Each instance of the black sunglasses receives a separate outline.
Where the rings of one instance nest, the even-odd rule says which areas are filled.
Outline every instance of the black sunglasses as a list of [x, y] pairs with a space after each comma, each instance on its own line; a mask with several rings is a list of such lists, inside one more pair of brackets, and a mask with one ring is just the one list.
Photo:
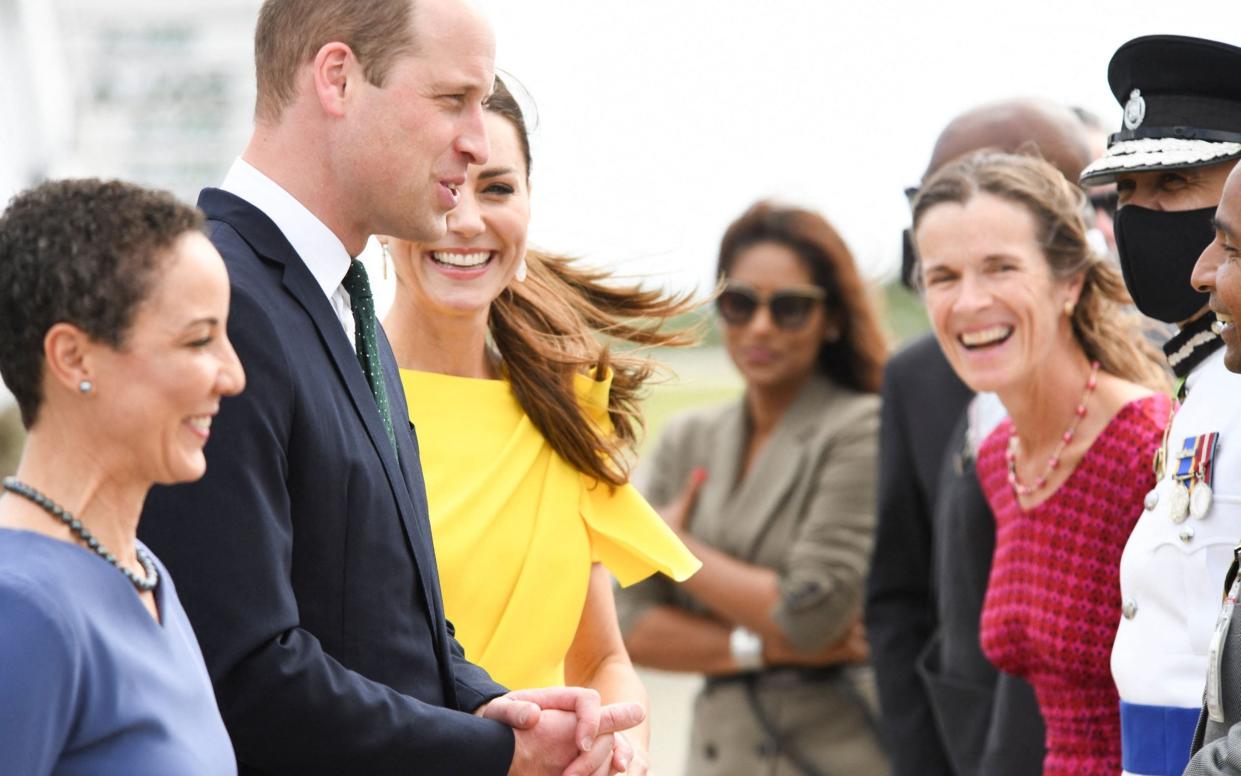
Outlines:
[[1097, 192], [1089, 195], [1089, 200], [1091, 205], [1095, 211], [1102, 212], [1109, 216], [1114, 218], [1118, 207], [1118, 193], [1114, 190], [1109, 191]]
[[716, 298], [716, 307], [722, 319], [730, 326], [742, 326], [748, 324], [761, 306], [767, 306], [774, 325], [783, 330], [796, 330], [805, 325], [815, 307], [826, 299], [826, 292], [821, 288], [816, 286], [780, 289], [764, 296], [751, 286], [729, 282]]

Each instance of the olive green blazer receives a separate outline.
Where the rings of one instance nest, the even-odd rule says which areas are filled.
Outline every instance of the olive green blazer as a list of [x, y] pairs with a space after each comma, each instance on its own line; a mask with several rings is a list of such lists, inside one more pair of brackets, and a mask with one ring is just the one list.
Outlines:
[[[816, 376], [796, 399], [742, 481], [737, 482], [748, 433], [744, 400], [674, 418], [634, 478], [650, 502], [660, 507], [681, 493], [694, 467], [704, 466], [709, 474], [686, 524], [690, 534], [736, 558], [779, 571], [781, 596], [773, 615], [792, 644], [810, 651], [838, 641], [860, 614], [875, 525], [875, 492], [879, 397], [849, 390]], [[869, 718], [874, 710], [874, 690], [868, 667], [855, 665], [844, 672], [851, 687], [760, 688], [764, 705], [802, 751], [825, 763], [823, 772], [883, 776], [887, 762]], [[688, 774], [733, 774], [794, 773], [772, 753], [738, 685], [705, 691], [697, 700]], [[656, 576], [616, 594], [622, 627], [627, 633], [650, 607], [670, 605], [712, 617], [709, 611], [670, 580]]]

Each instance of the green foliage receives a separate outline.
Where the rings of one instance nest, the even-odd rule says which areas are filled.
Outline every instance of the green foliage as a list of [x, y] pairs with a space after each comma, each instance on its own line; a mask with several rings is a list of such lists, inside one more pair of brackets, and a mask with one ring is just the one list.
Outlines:
[[735, 399], [742, 391], [741, 381], [722, 347], [702, 347], [688, 350], [662, 350], [656, 356], [669, 374], [667, 381], [654, 384], [643, 406], [645, 415], [646, 431], [641, 448], [646, 451], [658, 439], [664, 425], [669, 418], [687, 411], [724, 403]]
[[898, 282], [892, 282], [882, 288], [883, 310], [887, 329], [893, 338], [893, 350], [898, 349], [901, 344], [929, 330], [930, 325], [920, 296], [910, 291]]

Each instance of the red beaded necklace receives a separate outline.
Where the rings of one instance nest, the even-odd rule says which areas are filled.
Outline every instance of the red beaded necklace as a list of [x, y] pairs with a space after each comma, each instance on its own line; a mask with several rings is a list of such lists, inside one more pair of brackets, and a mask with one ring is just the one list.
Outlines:
[[1097, 383], [1097, 374], [1100, 366], [1098, 361], [1092, 361], [1091, 371], [1081, 399], [1067, 428], [1062, 435], [1056, 452], [1048, 459], [1045, 469], [1032, 485], [1023, 484], [1018, 478], [1016, 468], [1016, 453], [1019, 442], [1015, 427], [1006, 452], [1006, 461], [1008, 469], [1008, 482], [1018, 497], [1030, 496], [1043, 488], [1047, 483], [1048, 477], [1059, 467], [1063, 453], [1074, 437], [1077, 428], [1087, 411], [1086, 404]]

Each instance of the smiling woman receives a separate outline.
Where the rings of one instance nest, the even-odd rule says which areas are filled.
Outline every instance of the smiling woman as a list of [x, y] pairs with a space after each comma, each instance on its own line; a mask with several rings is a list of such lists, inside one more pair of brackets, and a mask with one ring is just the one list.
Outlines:
[[[654, 368], [650, 360], [632, 353], [611, 354], [602, 338], [638, 345], [672, 345], [689, 341], [685, 333], [660, 331], [662, 323], [693, 306], [686, 298], [607, 283], [607, 274], [582, 269], [569, 259], [527, 249], [526, 238], [530, 217], [530, 151], [522, 112], [499, 78], [484, 115], [491, 150], [486, 164], [471, 165], [442, 239], [420, 244], [386, 238], [397, 274], [397, 295], [384, 325], [396, 355], [420, 446], [445, 610], [470, 658], [507, 686], [581, 685], [597, 689], [605, 701], [646, 701], [645, 692], [631, 665], [617, 626], [609, 569], [625, 586], [657, 572], [683, 581], [699, 564], [628, 482], [628, 462], [642, 421], [638, 393]], [[645, 775], [647, 728], [634, 730], [636, 756], [627, 773]]]
[[926, 304], [938, 342], [961, 379], [976, 391], [996, 392], [1009, 414], [981, 446], [977, 472], [997, 522], [994, 558], [983, 609], [981, 633], [984, 652], [997, 667], [1030, 680], [1046, 721], [1047, 745], [1044, 774], [1115, 774], [1121, 769], [1119, 703], [1108, 663], [1118, 620], [1120, 555], [1155, 478], [1150, 469], [1171, 405], [1157, 355], [1141, 334], [1119, 274], [1107, 260], [1092, 253], [1086, 237], [1084, 194], [1049, 164], [1036, 158], [983, 152], [944, 167], [925, 184], [914, 203], [914, 225]]
[[243, 389], [243, 371], [225, 333], [230, 288], [222, 260], [202, 231], [202, 214], [167, 195], [122, 183], [86, 180], [48, 183], [17, 196], [0, 218], [0, 373], [16, 398], [29, 436], [15, 477], [5, 478], [0, 508], [0, 694], [7, 708], [0, 738], [6, 769], [16, 773], [135, 772], [234, 774], [236, 761], [193, 633], [165, 568], [135, 537], [142, 504], [152, 484], [196, 480], [206, 471], [203, 449], [221, 399]]

